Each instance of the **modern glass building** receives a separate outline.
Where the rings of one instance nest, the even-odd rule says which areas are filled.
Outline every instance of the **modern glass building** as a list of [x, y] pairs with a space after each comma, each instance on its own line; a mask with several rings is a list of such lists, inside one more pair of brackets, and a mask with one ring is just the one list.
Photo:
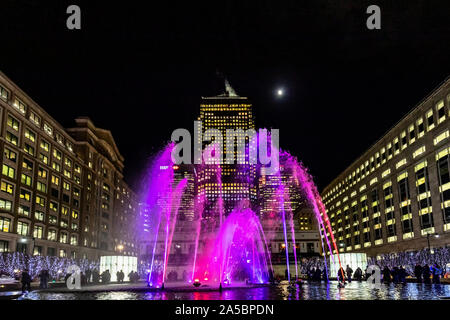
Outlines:
[[323, 190], [322, 195], [340, 252], [366, 252], [370, 257], [382, 253], [423, 249], [429, 247], [445, 246], [450, 244], [450, 122], [450, 77], [423, 100]]

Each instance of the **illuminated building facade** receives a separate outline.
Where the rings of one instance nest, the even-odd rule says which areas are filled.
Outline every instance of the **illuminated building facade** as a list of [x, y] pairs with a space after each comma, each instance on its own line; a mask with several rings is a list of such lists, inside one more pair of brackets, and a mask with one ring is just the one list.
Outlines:
[[[265, 167], [261, 168], [259, 176], [259, 183], [258, 188], [260, 203], [260, 215], [262, 219], [268, 214], [272, 212], [280, 212], [284, 208], [289, 211], [296, 212], [304, 204], [304, 200], [301, 195], [299, 188], [296, 187], [292, 179], [292, 173], [282, 165], [280, 165], [280, 175], [269, 175], [265, 173]], [[285, 198], [283, 203], [278, 199], [277, 195], [280, 185], [283, 185], [288, 197]]]
[[371, 256], [383, 253], [421, 249], [431, 247], [450, 245], [450, 119], [450, 79], [447, 79], [411, 111], [330, 184], [321, 193], [328, 212], [335, 237], [341, 252], [365, 252]]
[[137, 250], [132, 230], [137, 209], [134, 194], [123, 180], [123, 158], [120, 154], [109, 131], [98, 128], [87, 118], [76, 118], [76, 128], [65, 129], [10, 80], [0, 72], [0, 122], [1, 130], [0, 147], [2, 151], [2, 165], [0, 200], [0, 252], [21, 252], [31, 254], [78, 258], [87, 258], [93, 260], [104, 254], [118, 253], [126, 255], [137, 255]]
[[186, 165], [182, 164], [174, 166], [174, 186], [178, 184], [182, 179], [187, 179], [187, 184], [180, 201], [178, 212], [178, 216], [179, 220], [184, 221], [194, 221], [194, 204], [195, 190], [194, 169], [192, 165]]
[[[226, 93], [213, 97], [202, 97], [202, 101], [200, 107], [200, 115], [198, 119], [201, 123], [201, 128], [202, 132], [198, 135], [200, 140], [208, 129], [217, 129], [222, 133], [223, 141], [223, 148], [222, 155], [225, 160], [228, 153], [233, 153], [236, 162], [242, 164], [221, 164], [221, 173], [222, 193], [224, 204], [225, 214], [230, 212], [241, 200], [249, 200], [251, 205], [256, 205], [257, 194], [256, 173], [256, 168], [254, 164], [249, 164], [247, 155], [245, 159], [237, 158], [242, 156], [237, 153], [236, 149], [232, 150], [226, 150], [227, 129], [235, 130], [240, 128], [244, 132], [250, 129], [255, 129], [254, 119], [252, 111], [252, 106], [246, 97], [242, 97], [238, 96], [226, 81]], [[197, 199], [206, 199], [208, 203], [215, 204], [220, 192], [220, 186], [218, 181], [217, 166], [204, 164], [200, 167], [197, 173], [196, 188]], [[208, 219], [215, 214], [217, 214], [217, 207], [206, 205], [203, 218]], [[203, 151], [208, 143], [199, 141]], [[241, 132], [236, 134], [248, 142], [248, 136], [243, 137]]]

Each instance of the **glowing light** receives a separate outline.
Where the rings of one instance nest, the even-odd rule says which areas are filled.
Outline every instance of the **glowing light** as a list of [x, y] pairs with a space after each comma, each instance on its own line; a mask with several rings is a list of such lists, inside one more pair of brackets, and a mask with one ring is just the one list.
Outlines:
[[284, 94], [284, 90], [282, 89], [278, 89], [277, 92], [278, 97], [279, 96], [283, 96]]

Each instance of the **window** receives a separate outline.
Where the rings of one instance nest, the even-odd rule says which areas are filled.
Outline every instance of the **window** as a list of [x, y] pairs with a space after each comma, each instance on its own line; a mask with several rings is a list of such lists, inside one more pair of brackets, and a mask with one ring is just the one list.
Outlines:
[[46, 184], [39, 181], [37, 183], [37, 190], [41, 192], [46, 193], [47, 191], [47, 186]]
[[15, 108], [23, 114], [27, 113], [26, 112], [26, 106], [22, 101], [17, 98], [15, 98], [13, 105]]
[[65, 165], [69, 167], [72, 167], [72, 162], [69, 158], [65, 158], [64, 162], [65, 160]]
[[35, 213], [35, 219], [39, 221], [43, 221], [41, 222], [45, 221], [45, 213], [41, 211], [36, 210]]
[[414, 151], [413, 156], [413, 158], [415, 158], [419, 156], [425, 152], [426, 151], [426, 147], [424, 146], [421, 147]]
[[14, 193], [14, 185], [11, 184], [5, 181], [2, 181], [1, 184], [1, 191], [11, 195]]
[[68, 226], [68, 221], [65, 219], [61, 219], [60, 224], [61, 227], [63, 228], [67, 228]]
[[65, 181], [63, 181], [63, 189], [67, 191], [70, 191], [70, 184]]
[[438, 124], [443, 123], [441, 122], [445, 121], [446, 116], [444, 103], [443, 99], [436, 104], [436, 109], [438, 121]]
[[7, 125], [13, 129], [13, 130], [18, 131], [19, 129], [19, 121], [10, 115], [8, 115], [7, 120]]
[[59, 190], [55, 188], [52, 187], [51, 190], [51, 196], [55, 198], [59, 198]]
[[33, 168], [33, 162], [25, 158], [24, 158], [22, 162], [22, 165], [23, 169], [30, 170], [34, 169]]
[[443, 141], [444, 140], [449, 138], [450, 136], [450, 130], [447, 130], [445, 131], [440, 134], [435, 138], [434, 139], [434, 145], [436, 145]]
[[81, 166], [79, 164], [75, 164], [74, 168], [76, 173], [82, 174], [81, 173]]
[[61, 160], [62, 156], [62, 153], [58, 150], [54, 148], [53, 151], [53, 155], [56, 159]]
[[29, 154], [33, 156], [34, 156], [34, 147], [33, 147], [26, 143], [24, 143], [24, 151]]
[[72, 218], [74, 219], [78, 219], [79, 214], [78, 213], [77, 211], [73, 210], [72, 211]]
[[402, 150], [406, 148], [408, 144], [407, 141], [406, 133], [404, 130], [401, 134], [401, 148]]
[[60, 164], [59, 164], [55, 162], [53, 162], [52, 165], [52, 167], [55, 171], [60, 172], [61, 169]]
[[15, 177], [15, 169], [5, 164], [3, 164], [2, 169], [2, 174], [10, 178], [14, 179]]
[[56, 138], [57, 142], [63, 145], [64, 145], [64, 140], [62, 135], [58, 133], [56, 133]]
[[64, 170], [64, 176], [68, 177], [66, 178], [71, 178], [71, 172], [65, 169]]
[[396, 155], [400, 152], [400, 148], [399, 139], [397, 138], [395, 138], [393, 142], [394, 146], [394, 155]]
[[40, 159], [43, 163], [48, 165], [49, 163], [48, 157], [41, 153], [40, 153], [39, 157]]
[[35, 201], [36, 203], [37, 204], [43, 207], [45, 206], [45, 198], [44, 198], [40, 196], [36, 195]]
[[27, 190], [23, 189], [20, 189], [20, 198], [24, 200], [29, 202], [31, 199], [31, 192]]
[[46, 179], [47, 177], [47, 171], [41, 167], [39, 167], [38, 170], [38, 176], [41, 178]]
[[69, 209], [67, 207], [63, 206], [61, 208], [61, 214], [64, 215], [68, 215], [68, 213]]
[[41, 120], [39, 116], [36, 113], [32, 112], [31, 112], [29, 117], [30, 121], [34, 123], [36, 126], [40, 127]]
[[438, 170], [439, 184], [439, 188], [441, 192], [441, 205], [444, 223], [446, 224], [450, 223], [450, 160], [449, 153], [448, 149], [441, 152], [436, 155], [436, 163]]
[[18, 144], [18, 137], [11, 133], [12, 132], [7, 131], [6, 134], [6, 140], [12, 144], [17, 146]]
[[421, 118], [419, 119], [418, 119], [416, 123], [417, 123], [418, 133], [417, 139], [418, 138], [420, 138], [424, 136], [424, 126], [423, 119]]
[[409, 136], [410, 144], [414, 143], [416, 138], [415, 135], [415, 128], [414, 124], [413, 124], [409, 126]]
[[8, 241], [0, 240], [0, 253], [7, 252], [9, 251], [9, 243]]
[[41, 149], [45, 150], [47, 153], [49, 150], [49, 142], [48, 144], [45, 140], [41, 140], [40, 145]]
[[52, 174], [51, 182], [56, 185], [59, 185], [59, 177], [53, 176]]
[[48, 232], [47, 239], [51, 241], [56, 241], [57, 234], [56, 230], [49, 230]]
[[17, 234], [24, 236], [27, 236], [29, 231], [29, 224], [25, 222], [19, 221], [17, 223]]
[[60, 242], [63, 243], [67, 243], [68, 240], [67, 233], [63, 232], [60, 234]]
[[72, 235], [71, 237], [70, 244], [75, 246], [78, 245], [78, 239], [76, 235]]
[[58, 212], [58, 203], [54, 201], [50, 201], [50, 206], [49, 204], [50, 210], [51, 210], [55, 212]]
[[434, 123], [434, 119], [433, 110], [431, 109], [427, 112], [426, 116], [427, 122], [427, 131], [429, 131], [433, 129], [435, 125]]
[[0, 217], [0, 232], [10, 232], [11, 220], [11, 219], [4, 217]]
[[25, 130], [24, 136], [25, 134], [25, 138], [29, 139], [30, 141], [35, 142], [36, 136], [34, 132], [27, 128]]
[[48, 124], [44, 122], [44, 132], [49, 135], [52, 136], [53, 134], [53, 128]]
[[23, 205], [19, 205], [18, 212], [18, 214], [24, 216], [29, 217], [30, 213], [30, 207]]
[[55, 224], [56, 226], [57, 222], [57, 217], [52, 215], [49, 215], [49, 223], [51, 224]]
[[4, 100], [5, 101], [7, 101], [9, 97], [9, 93], [4, 87], [0, 85], [0, 98]]
[[80, 197], [80, 190], [77, 188], [73, 188], [73, 195], [76, 197]]
[[34, 226], [33, 234], [33, 238], [34, 237], [38, 239], [42, 239], [43, 237], [43, 227], [41, 226]]
[[31, 186], [32, 184], [32, 179], [31, 177], [27, 175], [22, 173], [21, 176], [21, 183], [27, 185], [27, 186]]
[[110, 186], [107, 184], [103, 184], [103, 189], [108, 192], [110, 191]]
[[[64, 249], [60, 249], [59, 253], [59, 257], [64, 258], [68, 257], [67, 256], [66, 250]], [[67, 236], [66, 237], [67, 239]]]
[[5, 148], [4, 153], [5, 158], [15, 163], [17, 159], [17, 155], [16, 153], [12, 151], [7, 148]]

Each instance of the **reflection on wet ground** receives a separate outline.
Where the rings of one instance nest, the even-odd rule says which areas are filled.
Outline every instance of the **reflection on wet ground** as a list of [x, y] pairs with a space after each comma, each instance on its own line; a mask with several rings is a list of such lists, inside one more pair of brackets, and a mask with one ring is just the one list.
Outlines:
[[74, 293], [31, 292], [21, 299], [46, 300], [428, 300], [439, 299], [442, 297], [450, 297], [450, 285], [430, 285], [413, 283], [401, 284], [382, 284], [381, 289], [372, 289], [364, 282], [354, 282], [347, 284], [345, 288], [337, 288], [337, 282], [330, 282], [329, 284], [323, 283], [305, 283], [301, 286], [290, 287], [286, 284], [281, 284], [269, 287], [249, 288], [244, 288], [229, 290], [225, 290], [222, 292], [215, 291], [193, 292], [167, 292], [161, 291], [151, 292], [115, 291]]

